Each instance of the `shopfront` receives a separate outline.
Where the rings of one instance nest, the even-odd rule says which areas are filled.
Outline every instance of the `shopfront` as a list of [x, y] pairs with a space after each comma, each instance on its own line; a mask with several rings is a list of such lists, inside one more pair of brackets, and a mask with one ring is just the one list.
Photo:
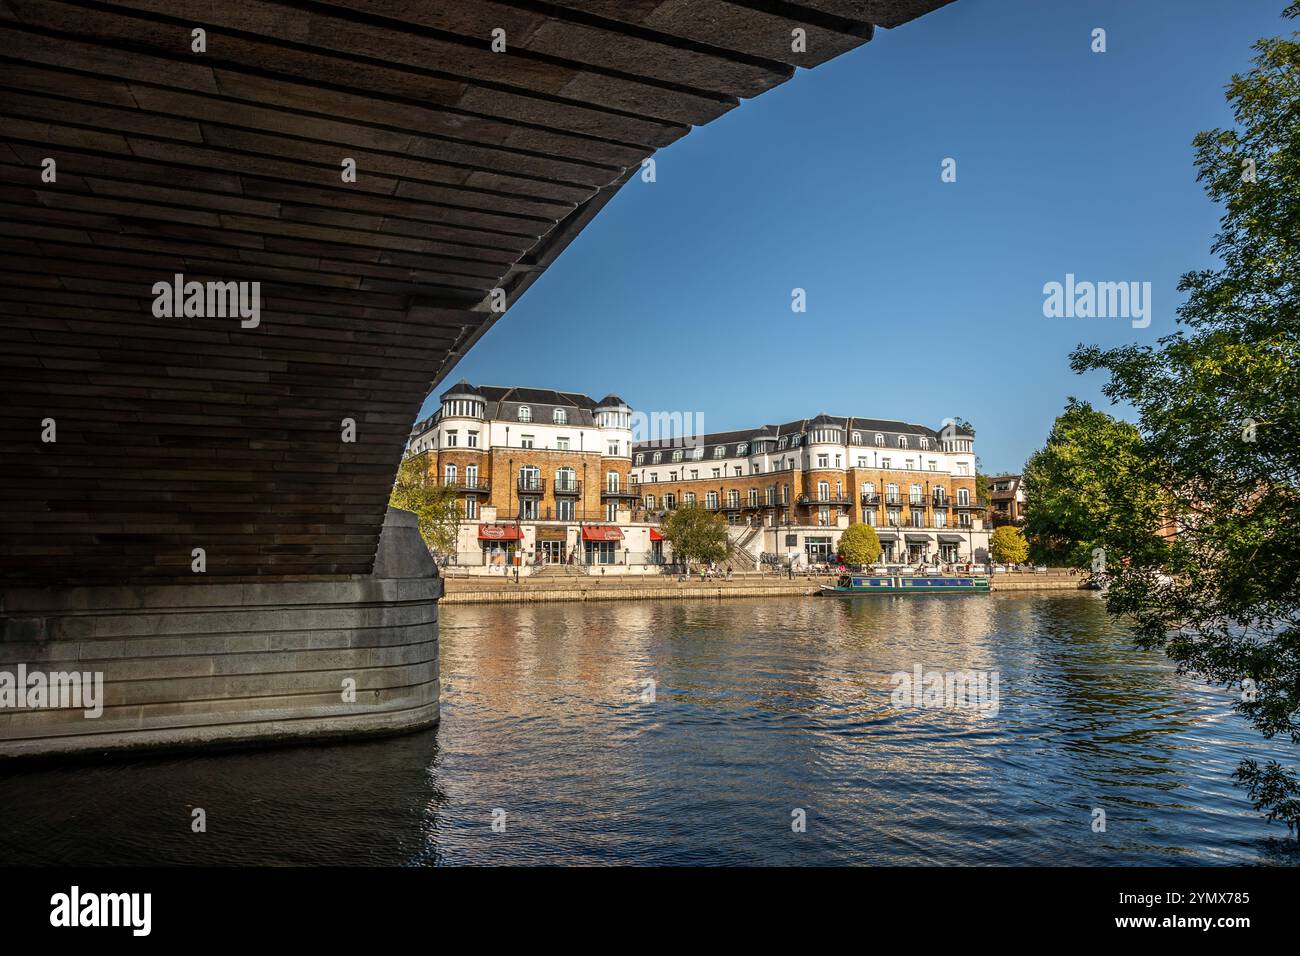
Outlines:
[[660, 565], [664, 563], [664, 535], [656, 528], [651, 528], [649, 534], [651, 545], [651, 561], [653, 564]]
[[516, 563], [522, 536], [521, 527], [516, 524], [479, 524], [478, 537], [486, 566], [503, 569]]
[[810, 564], [827, 562], [833, 557], [832, 540], [831, 536], [806, 536], [804, 542], [805, 555]]
[[931, 540], [928, 535], [918, 534], [905, 534], [906, 551], [908, 563], [918, 563], [928, 558], [931, 544]]
[[949, 534], [939, 534], [939, 549], [941, 560], [946, 563], [955, 563], [960, 559], [961, 549], [964, 540], [961, 535]]
[[881, 562], [885, 564], [893, 563], [896, 559], [896, 555], [898, 544], [898, 537], [895, 532], [878, 532], [878, 537], [882, 546]]
[[537, 545], [537, 562], [543, 565], [563, 563], [567, 560], [567, 542], [568, 532], [565, 527], [546, 526], [538, 525], [535, 530], [535, 534]]
[[585, 563], [589, 565], [611, 565], [617, 563], [617, 555], [618, 543], [623, 540], [622, 530], [614, 526], [597, 526], [589, 525], [582, 528], [582, 537], [584, 545]]

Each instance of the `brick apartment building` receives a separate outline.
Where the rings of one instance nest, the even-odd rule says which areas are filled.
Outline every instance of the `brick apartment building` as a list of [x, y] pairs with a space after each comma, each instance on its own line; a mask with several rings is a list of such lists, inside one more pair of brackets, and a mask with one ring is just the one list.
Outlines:
[[835, 553], [841, 532], [853, 521], [877, 527], [886, 560], [984, 560], [988, 541], [976, 495], [973, 435], [951, 426], [942, 433], [922, 425], [898, 421], [823, 415], [754, 429], [701, 436], [690, 448], [662, 448], [647, 444], [634, 446], [631, 476], [641, 493], [641, 505], [650, 518], [690, 502], [723, 513], [731, 524], [748, 528], [740, 538], [752, 552], [813, 561]]
[[546, 389], [471, 385], [463, 380], [442, 393], [439, 411], [413, 427], [407, 454], [421, 456], [432, 479], [455, 486], [463, 515], [456, 557], [457, 565], [505, 568], [516, 563], [579, 563], [612, 565], [652, 551], [650, 527], [630, 528], [637, 493], [629, 481], [632, 436], [630, 407], [614, 394], [598, 402], [583, 394]]

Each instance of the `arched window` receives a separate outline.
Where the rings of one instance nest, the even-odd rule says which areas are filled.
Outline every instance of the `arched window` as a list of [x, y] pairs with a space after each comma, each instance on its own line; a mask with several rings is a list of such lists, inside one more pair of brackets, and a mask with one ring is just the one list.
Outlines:
[[885, 443], [884, 441], [883, 434], [877, 433], [874, 437], [874, 442], [876, 446], [883, 447]]
[[563, 408], [555, 408], [553, 412], [553, 423], [561, 425], [567, 424], [567, 411]]
[[957, 491], [957, 500], [960, 505], [965, 506], [969, 504], [969, 489], [965, 488], [959, 488]]
[[521, 405], [518, 410], [517, 417], [518, 421], [523, 422], [531, 422], [532, 419], [531, 408], [525, 405]]
[[899, 436], [898, 447], [901, 448], [907, 448], [908, 444], [906, 436], [901, 435]]

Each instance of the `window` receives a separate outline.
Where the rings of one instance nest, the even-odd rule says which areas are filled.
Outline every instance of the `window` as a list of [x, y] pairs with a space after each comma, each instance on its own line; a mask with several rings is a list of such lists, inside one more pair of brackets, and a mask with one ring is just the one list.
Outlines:
[[684, 495], [684, 502], [686, 506], [691, 507], [695, 506], [696, 502], [696, 494], [692, 492], [686, 492]]
[[923, 504], [923, 498], [921, 485], [917, 484], [910, 485], [909, 503], [913, 505]]
[[900, 502], [898, 485], [894, 483], [888, 483], [886, 487], [886, 501], [890, 504], [897, 504]]
[[675, 470], [669, 472], [669, 480], [675, 483], [678, 479], [678, 472]]
[[968, 476], [968, 464], [965, 462], [957, 462], [957, 474], [960, 476]]
[[919, 447], [924, 450], [929, 448], [929, 438], [922, 436], [919, 440]]
[[674, 462], [678, 462], [682, 461], [683, 453], [681, 449], [677, 449], [672, 452], [671, 460]]
[[466, 470], [466, 483], [468, 487], [477, 487], [478, 477], [478, 465], [467, 465]]
[[446, 442], [445, 440], [445, 447], [453, 447], [457, 446], [457, 431], [453, 430], [450, 430], [445, 433]]
[[620, 476], [618, 472], [612, 471], [607, 473], [606, 484], [606, 490], [612, 492], [618, 492], [620, 489]]
[[567, 414], [566, 410], [563, 408], [555, 408], [553, 411], [553, 423], [562, 425], [568, 423]]
[[712, 468], [712, 478], [721, 478], [721, 468]]
[[840, 469], [842, 462], [842, 456], [839, 454], [835, 454], [835, 468]]
[[885, 443], [884, 441], [883, 434], [877, 433], [874, 437], [874, 442], [876, 446], [883, 447]]
[[473, 448], [478, 447], [478, 439], [479, 433], [476, 431], [467, 431], [467, 446]]
[[905, 469], [911, 471], [909, 470], [914, 470], [914, 459], [908, 458], [905, 462]]
[[619, 457], [621, 448], [620, 442], [616, 441], [612, 441], [607, 444], [607, 457]]
[[698, 474], [698, 469], [691, 469], [690, 474], [691, 479], [694, 480], [698, 479], [699, 475]]
[[758, 490], [751, 488], [748, 492], [748, 497], [747, 499], [749, 507], [754, 508], [758, 506]]
[[714, 458], [720, 458], [725, 457], [726, 453], [726, 446], [718, 446], [714, 452]]
[[924, 512], [915, 510], [910, 512], [911, 522], [913, 527], [924, 527]]
[[555, 491], [560, 492], [567, 491], [571, 492], [577, 490], [576, 473], [575, 469], [568, 467], [558, 468], [555, 474]]
[[644, 462], [644, 453], [638, 453], [635, 457], [635, 465], [642, 465]]
[[860, 432], [855, 431], [851, 433], [851, 444], [858, 445], [862, 444], [862, 437]]
[[475, 497], [468, 495], [465, 499], [465, 515], [466, 519], [473, 519], [477, 517], [477, 501]]
[[576, 501], [572, 498], [558, 498], [556, 504], [557, 520], [568, 521], [575, 520], [576, 508]]
[[777, 447], [779, 449], [786, 449], [788, 442], [788, 437], [782, 437], [778, 440]]
[[937, 462], [934, 460], [928, 460], [928, 466], [930, 471], [937, 471]]
[[735, 476], [739, 477], [743, 475], [743, 466], [737, 465], [734, 466]]
[[747, 454], [748, 450], [748, 443], [741, 443], [737, 446], [736, 453], [738, 456]]
[[829, 526], [830, 522], [830, 509], [826, 507], [820, 507], [818, 513], [818, 525], [824, 527]]
[[449, 464], [445, 466], [445, 484], [455, 484], [457, 476], [457, 466], [454, 464]]
[[766, 490], [766, 504], [775, 506], [776, 502], [776, 486], [769, 486]]
[[819, 454], [817, 458], [817, 467], [824, 469], [829, 467], [829, 456], [826, 454]]
[[537, 466], [527, 465], [520, 468], [519, 477], [519, 486], [520, 490], [531, 490], [536, 491], [541, 489], [540, 469]]
[[653, 453], [652, 460], [652, 464], [659, 464], [662, 459], [662, 452], [657, 451]]
[[940, 511], [935, 513], [934, 518], [934, 526], [937, 528], [943, 528], [947, 527], [947, 516], [945, 512]]
[[667, 509], [676, 509], [676, 498], [675, 494], [670, 493], [664, 495], [664, 504]]
[[529, 406], [521, 405], [518, 409], [517, 416], [517, 420], [521, 422], [532, 422], [532, 416], [531, 409]]
[[727, 492], [727, 498], [728, 506], [734, 508], [739, 506], [739, 493], [738, 489], [729, 489]]
[[649, 510], [655, 509], [656, 499], [654, 495], [646, 495], [644, 498], [645, 507]]
[[558, 451], [566, 451], [570, 450], [570, 439], [566, 436], [561, 436], [556, 438], [556, 446]]
[[867, 460], [865, 456], [859, 456], [857, 459], [857, 468], [864, 468], [868, 467]]
[[892, 466], [892, 462], [891, 458], [886, 457], [881, 459], [881, 467], [884, 469], [890, 469]]
[[532, 449], [534, 446], [534, 435], [521, 435], [521, 448], [528, 449]]
[[818, 482], [817, 491], [818, 499], [824, 501], [829, 499], [829, 483], [825, 481]]
[[791, 447], [797, 447], [800, 445], [802, 436], [800, 435], [792, 435], [791, 438]]
[[900, 434], [898, 441], [898, 448], [907, 448], [908, 444], [906, 436]]
[[898, 527], [901, 521], [901, 511], [897, 510], [888, 510], [887, 515], [887, 519], [889, 526]]
[[959, 488], [957, 491], [957, 496], [958, 504], [962, 506], [968, 506], [970, 493], [968, 488]]
[[606, 520], [609, 522], [614, 522], [618, 520], [618, 504], [612, 501], [607, 503], [606, 508]]
[[706, 493], [706, 507], [710, 510], [717, 510], [718, 506], [718, 492], [711, 491]]

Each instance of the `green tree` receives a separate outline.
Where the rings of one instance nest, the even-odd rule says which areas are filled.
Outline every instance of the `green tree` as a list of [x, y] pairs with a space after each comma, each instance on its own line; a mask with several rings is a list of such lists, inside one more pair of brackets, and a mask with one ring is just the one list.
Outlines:
[[857, 523], [847, 528], [840, 538], [838, 550], [843, 560], [849, 564], [862, 565], [873, 564], [881, 555], [882, 547], [875, 529], [867, 524]]
[[1031, 456], [1022, 475], [1026, 496], [1025, 533], [1034, 562], [1104, 570], [1106, 553], [1131, 559], [1137, 555], [1157, 567], [1167, 561], [1167, 541], [1159, 534], [1173, 507], [1171, 496], [1163, 489], [1164, 469], [1149, 457], [1142, 435], [1135, 426], [1094, 409], [1087, 403], [1071, 398], [1064, 412], [1056, 419], [1045, 447]]
[[455, 553], [459, 524], [461, 516], [454, 486], [441, 484], [431, 479], [428, 473], [427, 456], [422, 454], [405, 458], [400, 465], [389, 503], [392, 507], [416, 513], [420, 534], [431, 550], [438, 554], [449, 555]]
[[722, 561], [732, 552], [732, 546], [727, 530], [727, 525], [721, 514], [709, 511], [694, 504], [688, 504], [669, 512], [663, 524], [662, 530], [665, 538], [671, 542], [674, 556], [680, 560], [698, 563]]
[[990, 538], [990, 552], [995, 562], [1002, 563], [1020, 563], [1026, 560], [1028, 556], [1028, 546], [1024, 535], [1019, 528], [1008, 525], [994, 530]]
[[[1164, 470], [1164, 482], [1175, 498], [1178, 535], [1159, 564], [1155, 552], [1137, 555], [1127, 564], [1106, 563], [1108, 609], [1132, 620], [1140, 645], [1164, 648], [1181, 669], [1242, 692], [1236, 706], [1267, 738], [1280, 734], [1300, 742], [1300, 373], [1300, 33], [1256, 42], [1252, 69], [1231, 79], [1226, 94], [1234, 112], [1234, 127], [1200, 133], [1194, 140], [1196, 165], [1209, 197], [1224, 209], [1213, 248], [1220, 267], [1185, 273], [1178, 288], [1188, 296], [1179, 310], [1179, 328], [1154, 346], [1080, 347], [1071, 356], [1075, 371], [1107, 371], [1106, 396], [1135, 408], [1146, 454]], [[1300, 777], [1279, 763], [1244, 760], [1233, 774], [1247, 788], [1258, 809], [1296, 829], [1300, 824]], [[1283, 15], [1300, 16], [1300, 3], [1292, 3]]]

